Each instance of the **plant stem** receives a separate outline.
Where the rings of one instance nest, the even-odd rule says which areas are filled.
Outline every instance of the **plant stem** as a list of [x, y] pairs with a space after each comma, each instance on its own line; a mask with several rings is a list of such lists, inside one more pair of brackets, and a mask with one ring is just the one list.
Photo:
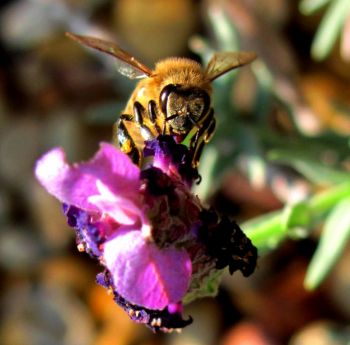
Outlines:
[[[245, 222], [242, 227], [247, 235], [258, 248], [265, 249], [271, 249], [278, 244], [279, 241], [287, 237], [290, 229], [286, 229], [282, 221], [284, 209], [281, 209]], [[313, 196], [308, 200], [304, 201], [310, 212], [311, 218], [311, 224], [314, 224], [320, 220], [323, 220], [326, 214], [338, 203], [345, 198], [350, 196], [350, 182], [346, 182], [328, 189]]]

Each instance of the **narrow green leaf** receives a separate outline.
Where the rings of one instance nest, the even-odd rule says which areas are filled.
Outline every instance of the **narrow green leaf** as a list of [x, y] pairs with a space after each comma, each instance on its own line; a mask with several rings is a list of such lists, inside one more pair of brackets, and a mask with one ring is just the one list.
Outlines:
[[268, 154], [268, 159], [277, 162], [286, 164], [292, 167], [312, 182], [316, 184], [335, 184], [345, 182], [350, 180], [350, 173], [343, 171], [337, 169], [323, 164], [318, 160], [314, 159], [308, 155], [303, 155], [303, 153], [295, 151], [283, 150], [271, 150]]
[[346, 244], [350, 237], [350, 198], [347, 198], [334, 207], [326, 220], [320, 241], [316, 251], [309, 265], [306, 275], [304, 283], [305, 288], [309, 290], [317, 288], [326, 277], [335, 264], [342, 253]]
[[259, 252], [272, 249], [276, 247], [280, 241], [284, 238], [286, 234], [285, 229], [282, 225], [281, 218], [281, 211], [275, 211], [270, 213], [260, 216], [248, 221], [244, 222], [241, 226], [246, 235], [250, 238], [253, 243], [259, 250]]
[[324, 6], [332, 0], [304, 0], [300, 2], [299, 9], [303, 15], [308, 15], [312, 14]]
[[272, 95], [271, 90], [273, 87], [273, 76], [267, 67], [262, 60], [257, 60], [251, 67], [253, 71], [257, 81], [257, 89], [255, 102], [253, 114], [255, 114], [255, 118], [259, 121], [266, 121], [266, 117], [267, 117], [271, 110], [271, 103], [273, 98]]
[[211, 7], [207, 13], [208, 14], [208, 18], [212, 27], [214, 34], [219, 46], [220, 50], [227, 51], [233, 50], [231, 51], [237, 50], [239, 46], [239, 42], [237, 34], [232, 22], [231, 22], [221, 6], [216, 5], [213, 1]]
[[[284, 210], [278, 210], [251, 219], [241, 224], [242, 229], [258, 248], [260, 253], [272, 249], [282, 240], [291, 234], [286, 227], [283, 213], [287, 211]], [[350, 182], [348, 182], [335, 186], [315, 195], [305, 202], [310, 213], [311, 221], [310, 219], [311, 224], [317, 223], [322, 220], [323, 220], [326, 214], [343, 200], [350, 200]]]
[[350, 198], [350, 180], [345, 181], [347, 182], [342, 183], [317, 194], [311, 198], [309, 202], [309, 206], [313, 215], [313, 216], [317, 215], [322, 215], [326, 213], [336, 205], [344, 199]]
[[317, 60], [321, 60], [325, 58], [330, 52], [334, 45], [336, 40], [339, 36], [342, 28], [344, 24], [345, 20], [349, 14], [350, 8], [350, 0], [333, 0], [330, 5], [321, 22], [318, 29], [313, 42], [311, 49], [311, 53], [313, 57]]
[[310, 209], [308, 206], [307, 202], [302, 201], [291, 205], [287, 205], [284, 209], [282, 213], [282, 217], [281, 221], [286, 231], [288, 231], [300, 229], [304, 229], [309, 227], [311, 222], [311, 216]]

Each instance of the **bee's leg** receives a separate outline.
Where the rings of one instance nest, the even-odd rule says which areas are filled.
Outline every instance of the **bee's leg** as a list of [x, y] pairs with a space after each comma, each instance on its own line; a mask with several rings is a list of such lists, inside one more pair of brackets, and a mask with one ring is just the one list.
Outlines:
[[135, 164], [139, 166], [141, 163], [141, 154], [125, 125], [125, 122], [133, 122], [133, 116], [126, 114], [122, 114], [119, 119], [114, 128], [114, 141], [118, 146], [121, 150], [123, 152], [129, 156], [133, 162]]
[[150, 100], [148, 104], [148, 113], [149, 119], [153, 125], [155, 129], [156, 129], [158, 134], [164, 134], [165, 132], [165, 122], [164, 120], [164, 125], [163, 132], [160, 128], [157, 122], [157, 112], [156, 103], [154, 100]]
[[207, 128], [207, 130], [204, 137], [204, 140], [206, 144], [211, 140], [215, 132], [216, 126], [216, 121], [214, 117], [215, 116], [213, 116]]
[[193, 157], [192, 158], [192, 164], [195, 168], [198, 166], [201, 154], [203, 150], [205, 144], [207, 144], [211, 139], [215, 131], [216, 126], [216, 122], [213, 109], [211, 109], [206, 119], [202, 124], [200, 128], [192, 138], [190, 142], [190, 149], [192, 152]]
[[134, 121], [138, 123], [140, 127], [140, 131], [142, 136], [145, 140], [150, 140], [154, 138], [154, 136], [151, 130], [144, 122], [145, 115], [146, 111], [142, 104], [136, 101], [134, 104], [133, 108], [134, 116]]
[[137, 100], [133, 105], [133, 109], [134, 121], [139, 124], [142, 125], [143, 121], [143, 115], [145, 110], [141, 103], [140, 104]]
[[204, 121], [200, 126], [198, 130], [191, 140], [191, 144], [190, 144], [193, 149], [198, 146], [199, 140], [203, 139], [207, 144], [209, 142], [215, 130], [215, 126], [216, 122], [214, 117], [214, 113], [213, 109], [210, 109], [210, 110]]
[[156, 102], [154, 100], [150, 100], [148, 104], [148, 114], [150, 121], [154, 124], [156, 124], [156, 120], [157, 116], [156, 111]]
[[157, 122], [157, 118], [159, 118], [159, 115], [157, 115], [157, 109], [156, 102], [153, 100], [151, 100], [148, 104], [148, 109], [149, 117], [150, 121], [154, 124], [154, 126], [159, 134], [165, 135], [166, 133], [166, 129], [167, 121], [168, 121], [176, 117], [178, 115], [174, 115], [167, 118], [165, 114], [162, 112], [161, 111], [161, 115], [163, 118], [163, 124], [161, 129], [159, 125]]

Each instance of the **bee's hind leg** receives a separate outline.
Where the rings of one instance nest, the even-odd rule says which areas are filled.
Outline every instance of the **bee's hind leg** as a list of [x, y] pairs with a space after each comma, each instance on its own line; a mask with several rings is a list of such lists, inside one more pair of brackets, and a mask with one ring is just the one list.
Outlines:
[[116, 145], [126, 154], [130, 157], [134, 164], [140, 166], [141, 162], [141, 153], [134, 140], [131, 133], [129, 133], [128, 127], [134, 123], [132, 116], [127, 114], [122, 114], [117, 122], [114, 127], [114, 131], [113, 140]]

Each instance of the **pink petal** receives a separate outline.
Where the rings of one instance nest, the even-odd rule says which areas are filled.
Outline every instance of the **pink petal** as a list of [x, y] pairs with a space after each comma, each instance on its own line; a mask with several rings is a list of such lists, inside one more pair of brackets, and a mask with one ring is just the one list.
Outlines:
[[121, 194], [133, 196], [140, 186], [140, 179], [139, 181], [140, 172], [139, 168], [131, 161], [129, 157], [114, 146], [107, 143], [100, 143], [100, 149], [90, 161], [85, 163], [79, 164], [79, 168], [83, 173], [95, 176], [99, 180], [106, 186], [108, 187], [111, 192], [117, 195], [121, 195]]
[[191, 262], [188, 253], [184, 250], [179, 250], [175, 248], [168, 248], [160, 249], [153, 243], [149, 242], [145, 239], [140, 231], [124, 231], [119, 233], [111, 240], [106, 242], [104, 246], [104, 259], [106, 266], [112, 274], [115, 287], [117, 291], [120, 295], [131, 303], [151, 309], [163, 309], [169, 304], [179, 302], [185, 294], [188, 288], [191, 274]]
[[100, 181], [109, 188], [110, 191], [121, 197], [137, 200], [138, 190], [140, 184], [139, 177], [139, 168], [132, 163], [128, 156], [123, 153], [112, 145], [103, 142], [93, 159], [85, 163], [70, 165], [67, 163], [64, 151], [60, 148], [56, 148], [50, 151], [46, 154], [37, 162], [35, 170], [36, 176], [40, 182], [47, 190], [51, 194], [64, 203], [78, 207], [85, 210], [97, 211], [100, 210], [97, 206], [88, 201], [88, 197], [99, 194], [96, 182]]
[[99, 181], [97, 181], [97, 187], [100, 194], [91, 196], [88, 199], [89, 202], [97, 206], [101, 210], [112, 218], [118, 223], [126, 225], [131, 225], [136, 223], [138, 219], [142, 218], [142, 209], [133, 202], [129, 200], [124, 197], [120, 197], [110, 192], [108, 188]]

